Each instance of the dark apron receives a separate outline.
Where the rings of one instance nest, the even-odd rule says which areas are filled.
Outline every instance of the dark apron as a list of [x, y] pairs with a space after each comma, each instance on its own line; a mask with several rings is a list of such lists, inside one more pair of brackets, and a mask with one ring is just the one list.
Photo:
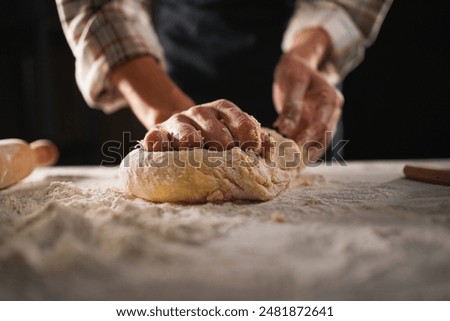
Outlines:
[[[295, 0], [152, 0], [154, 25], [165, 52], [169, 76], [198, 104], [204, 103], [223, 98], [228, 99], [253, 116], [265, 127], [271, 127], [277, 116], [273, 103], [272, 94], [273, 73], [282, 53], [281, 48], [282, 37], [295, 8]], [[338, 125], [334, 138], [335, 142], [343, 138], [342, 119]], [[327, 159], [335, 155], [329, 148]]]
[[274, 69], [281, 55], [282, 36], [293, 13], [295, 0], [158, 0], [154, 10], [154, 21], [159, 38], [165, 51], [169, 76], [198, 104], [224, 98], [233, 102], [260, 121], [262, 125], [270, 127], [276, 118], [276, 114], [272, 99], [272, 86]]

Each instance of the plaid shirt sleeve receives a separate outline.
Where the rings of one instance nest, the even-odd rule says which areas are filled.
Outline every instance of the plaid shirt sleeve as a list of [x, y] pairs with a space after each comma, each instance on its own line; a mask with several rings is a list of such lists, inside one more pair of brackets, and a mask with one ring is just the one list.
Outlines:
[[163, 51], [152, 25], [148, 13], [146, 0], [56, 0], [57, 8], [65, 35], [75, 57], [77, 83], [84, 98], [91, 107], [97, 107], [108, 113], [116, 110], [126, 105], [126, 102], [110, 81], [109, 74], [112, 69], [136, 57], [151, 55], [163, 63]]
[[376, 37], [384, 19], [391, 5], [393, 0], [297, 0], [297, 8], [284, 36], [282, 47], [283, 51], [287, 51], [291, 46], [295, 34], [302, 30], [315, 26], [322, 26], [330, 35], [333, 45], [333, 50], [331, 58], [332, 62], [337, 69], [342, 79], [363, 60], [365, 49], [372, 44]]

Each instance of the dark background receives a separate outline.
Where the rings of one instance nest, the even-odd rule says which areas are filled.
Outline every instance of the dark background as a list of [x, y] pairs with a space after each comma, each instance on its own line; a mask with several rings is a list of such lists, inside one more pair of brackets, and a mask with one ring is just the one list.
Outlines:
[[[345, 159], [445, 158], [450, 158], [450, 82], [448, 78], [450, 74], [450, 1], [444, 1], [402, 1], [396, 0], [388, 15], [375, 45], [368, 50], [364, 63], [348, 76], [344, 83], [344, 94], [347, 100], [344, 107], [345, 137], [350, 141], [346, 147]], [[14, 137], [30, 141], [41, 138], [48, 138], [57, 143], [61, 150], [60, 165], [77, 164], [99, 164], [101, 160], [101, 145], [109, 140], [122, 140], [122, 132], [131, 132], [131, 138], [135, 140], [142, 138], [145, 131], [128, 109], [110, 115], [88, 108], [77, 89], [74, 77], [74, 60], [63, 35], [53, 1], [30, 0], [26, 1], [0, 1], [0, 34], [2, 41], [0, 49], [0, 139]]]

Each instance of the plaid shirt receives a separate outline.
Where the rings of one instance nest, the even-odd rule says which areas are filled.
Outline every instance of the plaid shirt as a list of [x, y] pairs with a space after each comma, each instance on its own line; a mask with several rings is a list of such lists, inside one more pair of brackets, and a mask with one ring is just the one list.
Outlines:
[[[107, 112], [112, 112], [128, 104], [115, 88], [109, 78], [110, 70], [138, 56], [151, 55], [155, 57], [164, 65], [164, 55], [148, 13], [148, 4], [146, 0], [56, 0], [58, 10], [65, 35], [76, 59], [76, 80], [83, 96], [90, 106], [100, 108]], [[297, 0], [296, 11], [285, 33], [282, 45], [283, 50], [288, 50], [296, 33], [312, 26], [321, 26], [329, 32], [333, 43], [332, 61], [340, 73], [342, 78], [362, 61], [365, 50], [374, 40], [393, 0]]]

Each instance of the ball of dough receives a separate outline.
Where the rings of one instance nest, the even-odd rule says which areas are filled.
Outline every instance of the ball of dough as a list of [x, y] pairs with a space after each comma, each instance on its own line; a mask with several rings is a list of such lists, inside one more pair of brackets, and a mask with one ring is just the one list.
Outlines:
[[[277, 143], [273, 157], [261, 158], [256, 154], [244, 151], [238, 147], [225, 151], [214, 151], [203, 149], [199, 149], [159, 152], [147, 152], [142, 149], [133, 150], [121, 163], [121, 177], [127, 190], [134, 195], [155, 202], [192, 203], [219, 202], [238, 200], [265, 201], [272, 199], [288, 187], [293, 170], [300, 168], [300, 162], [294, 162], [295, 155], [300, 156], [297, 145], [292, 141], [284, 139], [276, 133], [271, 133]], [[279, 144], [280, 139], [285, 144]]]

